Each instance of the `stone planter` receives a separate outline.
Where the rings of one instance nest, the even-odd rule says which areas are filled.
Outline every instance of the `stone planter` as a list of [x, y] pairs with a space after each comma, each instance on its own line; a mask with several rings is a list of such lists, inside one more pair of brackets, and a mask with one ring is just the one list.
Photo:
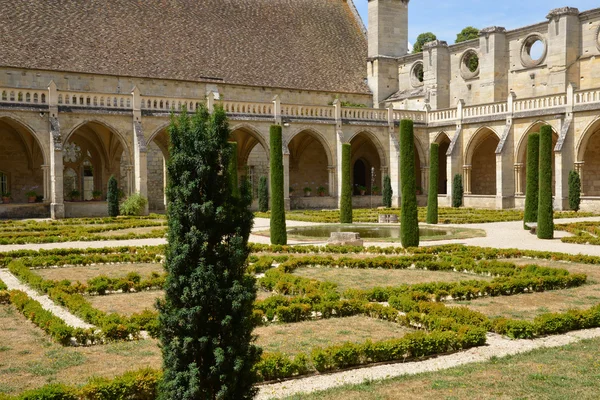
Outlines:
[[311, 192], [304, 192], [304, 196], [306, 197], [310, 197], [311, 196]]
[[28, 197], [28, 203], [35, 203], [36, 201], [36, 196], [32, 196]]

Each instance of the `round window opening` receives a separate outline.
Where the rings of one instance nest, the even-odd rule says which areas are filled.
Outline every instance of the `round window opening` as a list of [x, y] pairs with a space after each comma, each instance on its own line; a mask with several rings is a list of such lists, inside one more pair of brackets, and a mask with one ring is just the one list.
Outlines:
[[423, 64], [422, 62], [418, 62], [413, 65], [410, 76], [411, 85], [414, 87], [418, 87], [423, 86], [424, 76], [424, 71]]
[[523, 66], [528, 67], [533, 67], [541, 64], [544, 60], [546, 55], [547, 49], [546, 43], [544, 39], [541, 35], [537, 34], [533, 34], [528, 37], [524, 40], [521, 52], [521, 59]]
[[479, 74], [479, 58], [477, 52], [474, 50], [467, 50], [461, 58], [460, 65], [460, 72], [463, 79], [471, 79], [477, 77]]

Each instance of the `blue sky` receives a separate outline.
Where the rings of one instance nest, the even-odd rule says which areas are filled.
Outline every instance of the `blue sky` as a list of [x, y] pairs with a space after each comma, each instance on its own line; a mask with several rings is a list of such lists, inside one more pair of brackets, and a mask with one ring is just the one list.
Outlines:
[[[457, 33], [467, 26], [471, 25], [480, 29], [491, 26], [502, 26], [508, 29], [512, 29], [544, 21], [547, 14], [551, 9], [567, 6], [575, 7], [582, 11], [600, 7], [600, 2], [596, 0], [504, 0], [500, 1], [488, 0], [453, 0], [449, 1], [431, 0], [411, 0], [409, 4], [409, 42], [413, 44], [419, 33], [431, 31], [440, 39], [446, 41], [450, 44], [454, 43]], [[367, 0], [353, 0], [366, 25], [367, 17]]]

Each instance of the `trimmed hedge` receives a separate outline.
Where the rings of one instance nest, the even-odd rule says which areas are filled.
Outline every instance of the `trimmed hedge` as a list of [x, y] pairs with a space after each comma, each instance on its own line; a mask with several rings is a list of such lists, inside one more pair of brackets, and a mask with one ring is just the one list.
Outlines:
[[351, 180], [351, 145], [345, 142], [342, 146], [342, 186], [341, 190], [342, 190], [340, 202], [340, 223], [353, 223], [352, 187]]
[[287, 243], [287, 236], [285, 216], [284, 189], [284, 181], [282, 139], [282, 127], [279, 125], [272, 125], [270, 129], [270, 160], [271, 182], [271, 205], [270, 228], [270, 238], [272, 244], [283, 245]]
[[438, 224], [438, 194], [439, 172], [439, 144], [433, 142], [430, 147], [430, 158], [429, 181], [429, 187], [427, 209], [427, 217], [426, 222], [429, 224]]
[[552, 128], [548, 125], [543, 125], [540, 130], [539, 161], [539, 181], [538, 212], [537, 237], [541, 239], [551, 239], [554, 237], [553, 206], [552, 171]]
[[119, 215], [119, 195], [118, 184], [116, 179], [112, 174], [108, 181], [107, 199], [108, 209], [108, 215], [111, 217], [115, 217]]
[[269, 207], [268, 206], [269, 200], [268, 179], [266, 176], [262, 176], [259, 178], [258, 197], [258, 207], [260, 212], [267, 212]]
[[393, 207], [392, 206], [392, 201], [393, 191], [391, 185], [391, 179], [389, 175], [385, 175], [384, 177], [383, 190], [382, 194], [383, 196], [383, 206], [389, 208]]
[[537, 222], [538, 218], [538, 206], [539, 184], [539, 139], [540, 137], [539, 133], [532, 133], [528, 136], [527, 151], [526, 189], [526, 192], [524, 218], [524, 229], [529, 230], [525, 223], [533, 222]]
[[462, 174], [455, 174], [453, 179], [452, 200], [452, 207], [457, 208], [461, 207], [463, 204], [463, 194], [464, 188], [463, 190]]
[[569, 185], [569, 205], [570, 209], [576, 212], [580, 210], [581, 196], [581, 181], [578, 171], [570, 170], [568, 181]]
[[401, 216], [400, 229], [401, 242], [404, 247], [415, 247], [419, 245], [419, 238], [418, 215], [416, 193], [415, 158], [414, 153], [414, 145], [413, 120], [401, 120], [400, 125], [400, 146], [401, 154], [400, 158], [401, 170], [401, 206], [402, 212]]

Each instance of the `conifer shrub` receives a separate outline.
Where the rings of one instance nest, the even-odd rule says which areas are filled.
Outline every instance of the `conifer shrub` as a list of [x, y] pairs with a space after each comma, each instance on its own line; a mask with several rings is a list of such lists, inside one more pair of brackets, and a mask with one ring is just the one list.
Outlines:
[[453, 179], [452, 200], [452, 207], [457, 208], [461, 207], [463, 204], [463, 191], [464, 191], [463, 187], [462, 174], [456, 174]]
[[539, 165], [540, 137], [539, 133], [533, 133], [528, 136], [527, 152], [526, 192], [524, 218], [524, 229], [528, 230], [529, 228], [525, 225], [530, 222], [537, 222], [538, 218], [538, 203], [539, 181]]
[[385, 175], [384, 180], [382, 196], [383, 194], [383, 205], [388, 208], [392, 208], [392, 200], [393, 190], [391, 186], [391, 179], [389, 175]]
[[261, 176], [259, 180], [258, 197], [258, 204], [260, 212], [267, 212], [268, 210], [269, 193], [268, 190], [268, 178], [265, 176]]
[[270, 227], [270, 235], [271, 243], [275, 245], [283, 245], [287, 244], [287, 237], [285, 215], [284, 190], [284, 181], [282, 141], [282, 127], [279, 125], [272, 125], [270, 129], [270, 160], [271, 182], [271, 204]]
[[552, 128], [548, 125], [541, 127], [539, 143], [539, 184], [538, 207], [538, 215], [537, 236], [541, 239], [552, 239], [554, 234], [553, 211], [553, 205], [552, 198], [553, 194], [552, 185]]
[[108, 215], [111, 217], [117, 217], [119, 214], [119, 192], [117, 180], [112, 174], [108, 181], [107, 199], [108, 207]]
[[578, 171], [571, 170], [569, 174], [569, 205], [570, 209], [577, 212], [580, 208], [581, 198], [581, 181]]
[[235, 197], [239, 197], [239, 185], [238, 174], [237, 151], [237, 142], [228, 142], [231, 148], [232, 156], [229, 160], [228, 169], [228, 175], [230, 179], [229, 183], [231, 191]]
[[419, 244], [419, 237], [418, 216], [416, 192], [415, 160], [414, 151], [414, 129], [412, 120], [401, 120], [400, 126], [401, 172], [401, 227], [401, 242], [403, 247], [417, 247]]
[[340, 204], [340, 223], [352, 223], [353, 221], [352, 195], [351, 178], [351, 144], [346, 143], [342, 145], [342, 189]]
[[427, 209], [427, 216], [426, 220], [428, 224], [438, 224], [438, 192], [439, 170], [439, 144], [433, 142], [430, 147], [430, 159], [429, 182], [429, 187]]
[[254, 327], [253, 309], [256, 293], [254, 278], [244, 273], [249, 251], [248, 240], [253, 223], [253, 215], [249, 208], [252, 198], [247, 181], [241, 185], [239, 198], [232, 193], [228, 168], [233, 152], [227, 140], [230, 132], [225, 112], [222, 107], [216, 107], [211, 115], [205, 107], [200, 107], [191, 118], [184, 110], [177, 119], [173, 116], [169, 127], [170, 149], [167, 164], [168, 177], [167, 196], [169, 201], [168, 216], [168, 242], [165, 253], [165, 267], [167, 274], [165, 286], [165, 299], [158, 302], [160, 331], [164, 376], [159, 389], [159, 399], [252, 399], [257, 389], [253, 387], [257, 377], [253, 367], [260, 357], [260, 350], [253, 344], [252, 331]]

